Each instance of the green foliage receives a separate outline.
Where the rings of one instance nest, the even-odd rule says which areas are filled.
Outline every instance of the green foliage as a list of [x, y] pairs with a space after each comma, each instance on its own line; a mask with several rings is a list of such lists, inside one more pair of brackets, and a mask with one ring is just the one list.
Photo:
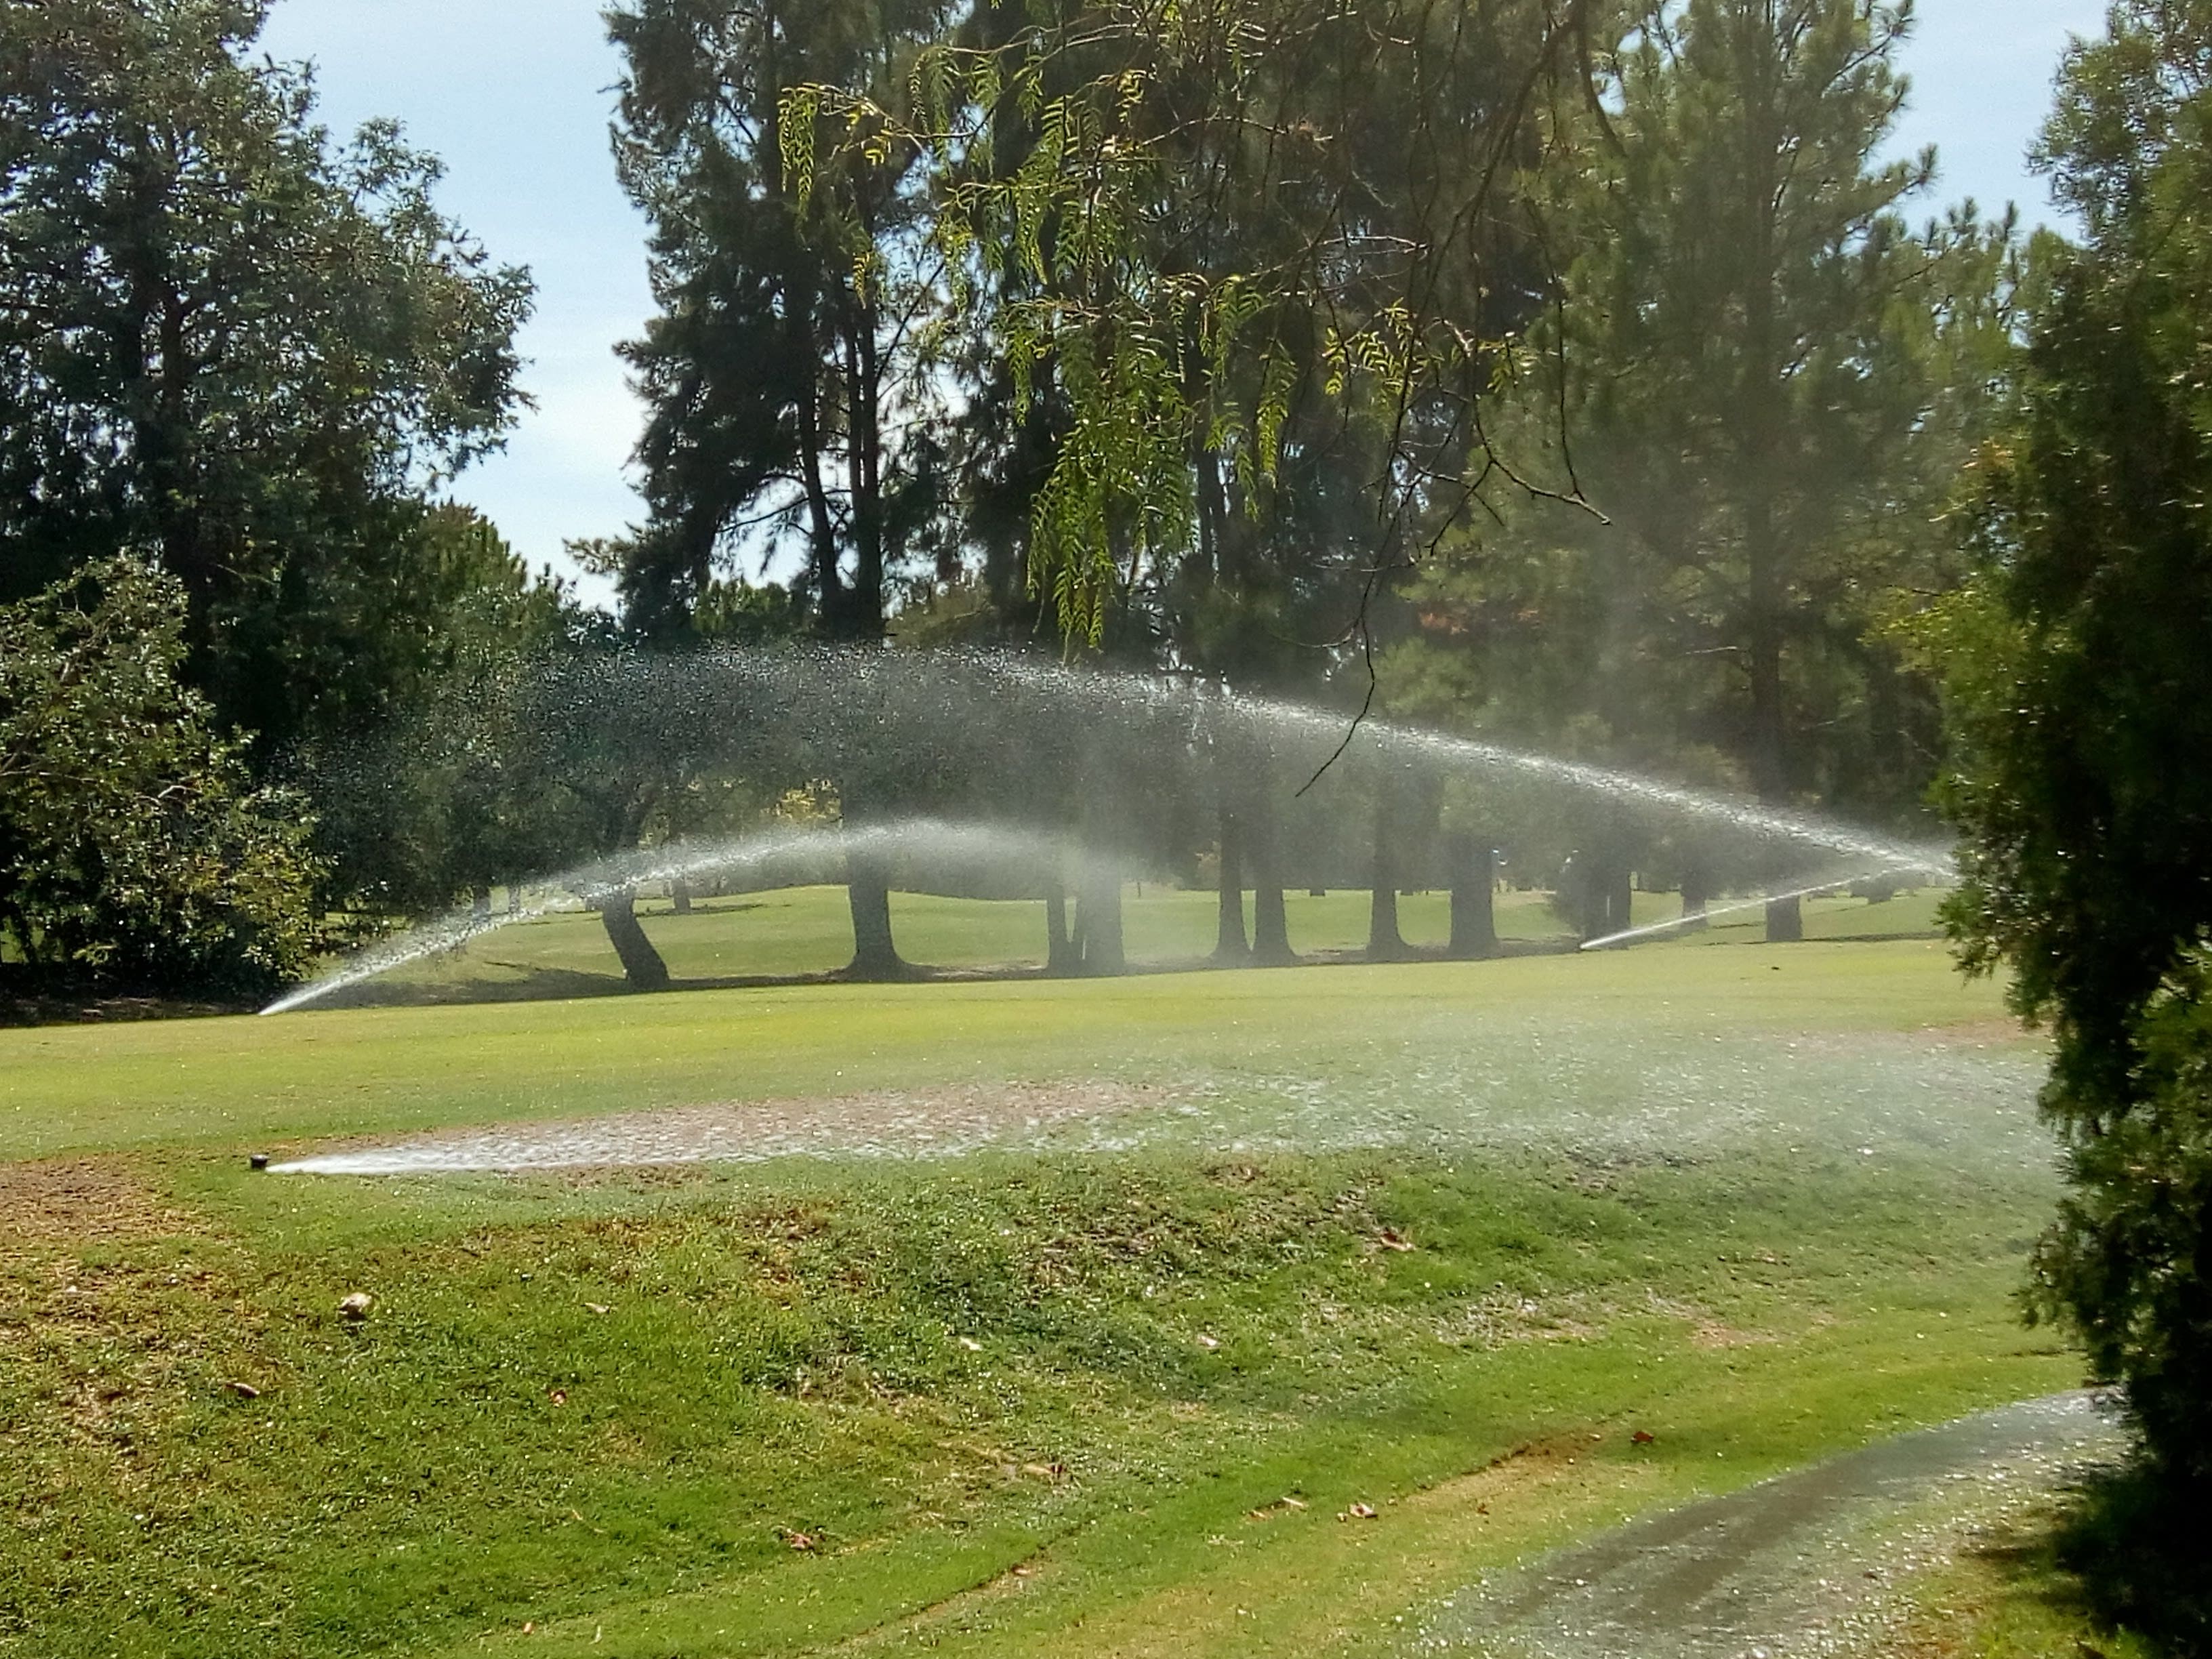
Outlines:
[[441, 909], [459, 894], [557, 866], [570, 850], [538, 778], [517, 769], [516, 690], [549, 659], [574, 647], [592, 633], [591, 621], [562, 583], [536, 579], [491, 525], [471, 509], [448, 504], [429, 510], [411, 536], [419, 601], [435, 620], [415, 645], [415, 659], [393, 710], [374, 727], [345, 731], [309, 745], [297, 763], [320, 811], [319, 844], [330, 856], [344, 899], [380, 911]]
[[1589, 26], [1590, 5], [1547, 8], [1507, 0], [1447, 9], [1389, 0], [1223, 0], [1110, 4], [1054, 0], [1023, 8], [981, 6], [969, 29], [924, 48], [896, 102], [860, 84], [792, 83], [779, 102], [783, 171], [802, 200], [852, 158], [914, 158], [925, 233], [942, 264], [951, 326], [981, 341], [973, 356], [1004, 370], [1016, 431], [1041, 416], [1054, 439], [1030, 486], [1025, 580], [1073, 646], [1093, 645], [1137, 592], [1223, 532], [1219, 495], [1231, 485], [1256, 520], [1297, 437], [1294, 416], [1317, 399], [1335, 416], [1309, 429], [1317, 443], [1372, 419], [1380, 434], [1367, 453], [1338, 452], [1339, 465], [1369, 465], [1368, 564], [1399, 556], [1405, 530], [1458, 475], [1498, 338], [1527, 308], [1512, 255], [1524, 243], [1506, 200], [1513, 156], [1533, 143], [1536, 87], [1557, 78]]
[[790, 85], [822, 79], [853, 83], [898, 107], [912, 54], [951, 27], [948, 0], [778, 0], [764, 7], [720, 0], [635, 0], [609, 12], [610, 33], [626, 55], [617, 155], [626, 189], [653, 223], [651, 249], [659, 313], [625, 349], [650, 412], [638, 452], [650, 514], [647, 526], [609, 551], [631, 627], [651, 638], [684, 638], [717, 605], [710, 589], [785, 545], [803, 552], [805, 574], [793, 586], [812, 630], [836, 638], [877, 638], [883, 632], [887, 586], [941, 504], [933, 429], [939, 411], [927, 345], [939, 295], [912, 228], [911, 155], [855, 148], [787, 189], [780, 150], [781, 100]]
[[1705, 781], [1890, 819], [1916, 811], [1941, 732], [1934, 697], [1884, 633], [1893, 592], [1939, 593], [1955, 581], [1957, 558], [1933, 527], [1962, 462], [1988, 424], [2012, 344], [2017, 249], [2008, 228], [1960, 208], [1916, 234], [1901, 213], [1929, 184], [1933, 158], [1884, 161], [1904, 90], [1893, 66], [1909, 14], [1869, 0], [1697, 0], [1654, 9], [1606, 63], [1608, 120], [1575, 122], [1534, 185], [1557, 271], [1556, 313], [1513, 357], [1494, 429], [1521, 475], [1494, 481], [1495, 519], [1474, 519], [1411, 584], [1421, 639], [1391, 665], [1424, 713]]
[[518, 402], [513, 335], [530, 305], [526, 274], [495, 265], [432, 201], [439, 166], [382, 122], [339, 145], [316, 123], [306, 74], [252, 57], [267, 7], [259, 0], [58, 0], [0, 10], [0, 597], [20, 597], [118, 547], [147, 548], [185, 587], [191, 605], [188, 672], [231, 728], [257, 732], [266, 758], [302, 738], [372, 722], [403, 697], [442, 594], [420, 562], [424, 494], [498, 441]]
[[2049, 293], [2037, 306], [2017, 435], [1984, 456], [1985, 496], [1970, 526], [1986, 567], [1978, 592], [1950, 617], [1956, 720], [1967, 750], [1947, 802], [1966, 836], [1964, 885], [1950, 914], [1971, 969], [2010, 969], [2015, 1006], [2053, 1027], [2057, 1054], [2044, 1104], [2067, 1145], [2074, 1194], [2039, 1255], [2033, 1305], [2081, 1332], [2100, 1376], [2124, 1382], [2154, 1463], [2185, 1486], [2212, 1486], [2212, 1446], [2202, 1407], [2212, 1387], [2212, 1131], [2207, 974], [2212, 963], [2212, 89], [2204, 75], [2212, 8], [2194, 4], [2116, 6], [2112, 36], [2070, 55], [2046, 146], [2062, 193], [2084, 209], [2093, 233], [2084, 248], [2053, 251]]
[[297, 798], [251, 786], [237, 742], [215, 735], [206, 700], [179, 683], [186, 603], [179, 583], [127, 556], [98, 562], [33, 599], [0, 609], [0, 924], [30, 963], [128, 984], [197, 992], [264, 988], [302, 971], [319, 942], [311, 900], [319, 868], [309, 849], [313, 825]]

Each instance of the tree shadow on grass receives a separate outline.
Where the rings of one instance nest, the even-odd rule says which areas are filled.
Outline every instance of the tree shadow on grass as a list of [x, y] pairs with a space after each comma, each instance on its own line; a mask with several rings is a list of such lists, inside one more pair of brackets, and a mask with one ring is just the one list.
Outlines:
[[[2137, 1463], [2092, 1471], [2074, 1486], [2049, 1524], [1986, 1545], [1976, 1553], [2017, 1592], [2039, 1598], [2074, 1621], [2089, 1626], [2102, 1638], [2165, 1659], [2212, 1659], [2212, 1508], [2204, 1495], [2178, 1494]], [[2105, 1659], [2106, 1650], [2092, 1639], [2080, 1641], [2081, 1659]]]

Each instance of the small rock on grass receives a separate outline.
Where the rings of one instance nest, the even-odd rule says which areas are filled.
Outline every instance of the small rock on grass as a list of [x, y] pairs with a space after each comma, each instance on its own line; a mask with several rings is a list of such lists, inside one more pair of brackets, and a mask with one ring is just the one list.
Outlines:
[[365, 1319], [374, 1304], [375, 1298], [368, 1292], [356, 1291], [347, 1295], [339, 1304], [339, 1311], [347, 1319], [356, 1322]]

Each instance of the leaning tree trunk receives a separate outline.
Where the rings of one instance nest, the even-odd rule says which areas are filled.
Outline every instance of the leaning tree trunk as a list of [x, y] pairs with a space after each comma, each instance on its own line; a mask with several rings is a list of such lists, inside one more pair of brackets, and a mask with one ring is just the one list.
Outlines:
[[670, 894], [672, 913], [680, 915], [690, 915], [693, 910], [693, 891], [689, 881], [678, 878], [670, 883]]
[[632, 989], [649, 992], [666, 989], [671, 979], [665, 962], [647, 936], [635, 915], [635, 890], [626, 888], [598, 899], [596, 904], [610, 940], [623, 966], [626, 981]]
[[1212, 959], [1221, 965], [1242, 965], [1249, 963], [1253, 953], [1246, 932], [1243, 908], [1243, 830], [1237, 815], [1224, 807], [1219, 812], [1219, 866], [1217, 943]]
[[1492, 848], [1464, 833], [1453, 836], [1446, 843], [1451, 882], [1449, 954], [1455, 958], [1470, 959], [1494, 956], [1498, 950], [1494, 909], [1495, 855]]
[[1250, 854], [1254, 890], [1252, 958], [1256, 964], [1273, 966], [1291, 965], [1297, 960], [1288, 936], [1285, 892], [1279, 867], [1275, 825], [1266, 801], [1255, 800], [1246, 818], [1248, 849]]
[[477, 884], [471, 889], [471, 914], [472, 922], [479, 926], [488, 923], [491, 912], [491, 888], [486, 884]]
[[1375, 823], [1370, 929], [1367, 956], [1372, 961], [1403, 961], [1410, 955], [1399, 925], [1395, 814], [1390, 790], [1387, 783], [1379, 793]]

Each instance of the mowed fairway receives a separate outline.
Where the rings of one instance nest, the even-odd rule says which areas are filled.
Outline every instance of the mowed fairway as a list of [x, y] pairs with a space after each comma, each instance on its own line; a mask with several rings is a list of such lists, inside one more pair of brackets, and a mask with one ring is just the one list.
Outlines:
[[[2031, 1107], [2039, 1056], [1930, 942], [1650, 949], [1478, 963], [861, 988], [831, 983], [0, 1033], [0, 1653], [51, 1655], [593, 1654], [1388, 1652], [1439, 1597], [1488, 1567], [1688, 1494], [1723, 1490], [1874, 1435], [2073, 1384], [2079, 1360], [2018, 1328], [2008, 1296], [2057, 1186]], [[1107, 1083], [1135, 1103], [1103, 1118], [1009, 1127], [955, 1156], [833, 1155], [661, 1170], [365, 1179], [247, 1174], [244, 1158], [436, 1128], [731, 1103], [851, 1101], [857, 1121], [884, 1092]], [[915, 921], [909, 953], [944, 961], [952, 945]]]

